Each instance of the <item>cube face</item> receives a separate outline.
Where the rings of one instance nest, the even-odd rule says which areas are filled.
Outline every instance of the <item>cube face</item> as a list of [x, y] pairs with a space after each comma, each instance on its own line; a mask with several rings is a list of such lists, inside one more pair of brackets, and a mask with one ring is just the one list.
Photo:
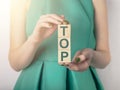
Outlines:
[[58, 25], [58, 62], [71, 62], [71, 25], [69, 24], [65, 25]]

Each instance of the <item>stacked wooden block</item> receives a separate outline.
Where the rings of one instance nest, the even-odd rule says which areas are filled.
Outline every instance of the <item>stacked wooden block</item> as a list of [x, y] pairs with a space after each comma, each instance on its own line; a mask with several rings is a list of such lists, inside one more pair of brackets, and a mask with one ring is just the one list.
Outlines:
[[71, 26], [68, 21], [65, 20], [62, 24], [58, 25], [58, 62], [71, 62]]

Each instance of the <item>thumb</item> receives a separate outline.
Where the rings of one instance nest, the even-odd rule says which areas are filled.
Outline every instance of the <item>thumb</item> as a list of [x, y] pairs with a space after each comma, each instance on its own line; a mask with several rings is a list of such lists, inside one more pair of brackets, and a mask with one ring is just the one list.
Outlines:
[[77, 55], [76, 62], [82, 62], [86, 60], [86, 59], [85, 55], [79, 55], [78, 57]]

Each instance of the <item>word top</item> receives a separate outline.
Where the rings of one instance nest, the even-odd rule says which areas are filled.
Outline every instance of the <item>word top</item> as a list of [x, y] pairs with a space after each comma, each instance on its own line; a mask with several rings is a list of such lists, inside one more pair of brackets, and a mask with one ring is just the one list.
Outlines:
[[58, 25], [58, 62], [71, 62], [71, 26], [68, 21], [65, 20], [62, 24]]

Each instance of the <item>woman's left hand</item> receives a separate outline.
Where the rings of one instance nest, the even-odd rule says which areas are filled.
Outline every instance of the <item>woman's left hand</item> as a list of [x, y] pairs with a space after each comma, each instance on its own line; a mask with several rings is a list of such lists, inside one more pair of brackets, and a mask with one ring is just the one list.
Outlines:
[[91, 63], [93, 56], [93, 54], [94, 50], [90, 48], [87, 48], [80, 51], [77, 51], [72, 61], [68, 63], [67, 62], [65, 63], [62, 64], [71, 70], [78, 71], [84, 71], [88, 69]]

